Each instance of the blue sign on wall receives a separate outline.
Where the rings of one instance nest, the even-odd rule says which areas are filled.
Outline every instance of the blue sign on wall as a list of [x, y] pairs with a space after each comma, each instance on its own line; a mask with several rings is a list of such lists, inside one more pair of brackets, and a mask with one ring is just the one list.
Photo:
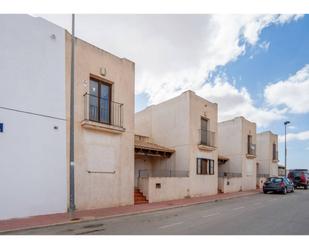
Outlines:
[[0, 133], [3, 133], [3, 127], [4, 127], [3, 123], [0, 123]]

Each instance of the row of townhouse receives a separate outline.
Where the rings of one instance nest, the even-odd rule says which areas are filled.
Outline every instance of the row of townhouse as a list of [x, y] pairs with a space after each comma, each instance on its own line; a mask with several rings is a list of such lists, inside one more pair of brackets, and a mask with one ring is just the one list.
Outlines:
[[225, 193], [252, 190], [261, 187], [268, 176], [278, 176], [278, 136], [273, 134], [269, 131], [256, 134], [256, 124], [247, 120], [243, 117], [237, 117], [231, 120], [218, 123], [218, 107], [216, 103], [212, 103], [198, 96], [193, 91], [186, 91], [177, 97], [159, 104], [151, 106], [142, 111], [135, 114], [135, 187], [146, 196], [146, 199], [150, 202], [217, 194], [219, 192]]
[[[78, 210], [130, 205], [135, 203], [152, 202], [216, 194], [220, 192], [227, 192], [251, 190], [262, 184], [266, 177], [278, 175], [278, 137], [270, 132], [256, 134], [256, 125], [241, 117], [218, 124], [218, 106], [198, 96], [193, 91], [186, 91], [177, 97], [134, 114], [134, 88], [135, 66], [132, 61], [111, 54], [76, 37], [75, 44], [75, 117], [74, 121], [75, 137], [74, 147], [75, 159], [75, 203]], [[66, 212], [69, 205], [69, 177], [70, 87], [71, 35], [65, 30], [43, 19], [25, 15], [0, 15], [0, 125], [0, 219]]]

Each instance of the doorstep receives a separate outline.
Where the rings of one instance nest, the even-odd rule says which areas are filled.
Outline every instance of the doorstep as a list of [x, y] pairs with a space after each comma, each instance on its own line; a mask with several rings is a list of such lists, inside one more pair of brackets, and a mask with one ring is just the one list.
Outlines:
[[117, 217], [121, 216], [134, 215], [143, 213], [159, 211], [169, 209], [182, 207], [199, 204], [223, 200], [257, 194], [261, 190], [251, 190], [253, 191], [248, 191], [232, 193], [226, 193], [207, 196], [189, 198], [151, 203], [135, 205], [107, 208], [75, 211], [74, 215], [72, 216], [68, 213], [62, 213], [46, 215], [35, 216], [24, 218], [20, 218], [5, 220], [0, 220], [0, 234], [10, 231], [29, 229], [53, 226], [92, 220]]

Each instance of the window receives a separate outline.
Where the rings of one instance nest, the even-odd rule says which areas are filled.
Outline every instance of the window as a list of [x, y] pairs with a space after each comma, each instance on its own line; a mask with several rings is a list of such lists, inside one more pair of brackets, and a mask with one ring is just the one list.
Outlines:
[[272, 177], [270, 178], [268, 178], [267, 181], [269, 181], [273, 183], [279, 183], [283, 181], [283, 179], [282, 178]]
[[201, 129], [207, 131], [208, 129], [208, 119], [202, 117], [201, 120]]
[[109, 124], [110, 124], [111, 120], [110, 118], [111, 114], [111, 85], [107, 83], [99, 81], [95, 79], [91, 78], [90, 80], [89, 99], [89, 119], [93, 121]]
[[197, 158], [197, 174], [200, 175], [214, 175], [214, 160], [201, 158]]
[[214, 139], [215, 133], [210, 131], [209, 130], [209, 119], [207, 119], [203, 117], [201, 117], [201, 122], [200, 139], [200, 144], [208, 146], [214, 146]]
[[275, 143], [273, 143], [273, 160], [277, 160], [278, 158], [277, 151], [277, 147]]
[[252, 155], [255, 156], [256, 154], [256, 146], [257, 145], [253, 144], [253, 140], [252, 135], [248, 135], [247, 142], [247, 153], [248, 155]]
[[248, 145], [248, 152], [246, 153], [251, 154], [251, 148], [252, 140], [252, 136], [250, 135], [248, 135], [248, 143], [247, 141]]

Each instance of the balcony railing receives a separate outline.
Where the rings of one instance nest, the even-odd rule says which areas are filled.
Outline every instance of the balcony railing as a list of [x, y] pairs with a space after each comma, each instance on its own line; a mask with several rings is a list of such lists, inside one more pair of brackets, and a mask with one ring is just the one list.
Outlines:
[[84, 116], [85, 120], [87, 120], [118, 127], [123, 128], [123, 104], [121, 103], [115, 102], [105, 98], [100, 98], [96, 96], [87, 93], [85, 94], [84, 95]]
[[200, 131], [199, 129], [200, 137], [200, 145], [204, 145], [214, 147], [215, 145], [215, 132], [214, 132], [207, 130], [201, 129]]
[[139, 170], [138, 172], [138, 176], [141, 177], [188, 177], [189, 175], [189, 171], [181, 170], [157, 170], [152, 172], [152, 171], [146, 169], [144, 170]]
[[228, 172], [219, 172], [218, 175], [220, 177], [242, 177], [242, 173], [238, 173]]
[[249, 155], [256, 156], [256, 144], [248, 144], [247, 154]]

